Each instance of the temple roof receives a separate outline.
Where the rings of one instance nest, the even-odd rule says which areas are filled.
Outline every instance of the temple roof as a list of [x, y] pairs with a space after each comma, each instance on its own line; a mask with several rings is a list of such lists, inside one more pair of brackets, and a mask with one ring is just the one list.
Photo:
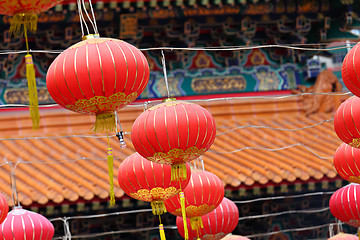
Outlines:
[[[332, 156], [341, 142], [334, 132], [332, 120], [335, 106], [329, 112], [319, 108], [311, 114], [306, 109], [306, 98], [298, 95], [286, 95], [255, 97], [230, 97], [225, 98], [200, 100], [194, 102], [208, 109], [214, 116], [217, 128], [217, 136], [213, 145], [202, 157], [205, 169], [220, 177], [226, 187], [235, 188], [285, 184], [335, 178], [337, 174], [332, 163]], [[27, 110], [2, 110], [0, 116], [0, 157], [4, 161], [0, 168], [0, 182], [2, 191], [11, 205], [10, 165], [4, 162], [11, 162], [15, 169], [18, 196], [21, 204], [26, 206], [35, 205], [74, 203], [78, 201], [107, 200], [109, 189], [106, 155], [108, 144], [106, 135], [96, 135], [90, 130], [95, 117], [71, 112], [59, 107], [41, 108], [40, 130], [34, 131]], [[114, 135], [110, 136], [110, 144], [114, 151], [114, 173], [115, 195], [118, 200], [125, 195], [117, 183], [117, 172], [121, 161], [134, 152], [129, 133], [133, 122], [142, 112], [146, 104], [139, 102], [126, 107], [118, 112], [128, 148], [121, 149], [118, 140]], [[336, 97], [327, 96], [332, 104], [336, 102]], [[161, 103], [156, 101], [149, 104]]]

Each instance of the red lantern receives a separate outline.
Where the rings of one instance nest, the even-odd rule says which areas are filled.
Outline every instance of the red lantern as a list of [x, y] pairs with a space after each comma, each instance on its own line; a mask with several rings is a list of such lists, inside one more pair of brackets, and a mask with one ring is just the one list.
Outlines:
[[[137, 118], [132, 127], [131, 134], [132, 143], [139, 154], [151, 161], [162, 164], [168, 164], [173, 166], [173, 170], [180, 168], [180, 174], [182, 176], [181, 169], [184, 169], [182, 164], [190, 161], [198, 157], [207, 151], [214, 141], [216, 133], [216, 128], [214, 119], [210, 113], [204, 108], [196, 104], [182, 101], [177, 101], [173, 99], [168, 99], [163, 103], [155, 106], [145, 111]], [[177, 174], [174, 170], [172, 175]]]
[[[84, 40], [70, 47], [63, 52], [53, 61], [48, 70], [46, 80], [48, 90], [52, 98], [63, 107], [76, 112], [96, 115], [96, 120], [93, 128], [95, 132], [104, 131], [114, 131], [116, 127], [115, 116], [115, 111], [122, 108], [136, 99], [141, 93], [147, 85], [149, 77], [149, 67], [145, 56], [136, 48], [130, 44], [120, 40], [108, 38], [101, 38], [97, 34], [86, 36]], [[110, 190], [110, 204], [115, 205], [113, 181], [113, 154], [110, 145], [107, 150], [108, 158]]]
[[360, 196], [360, 185], [353, 183], [348, 185], [337, 190], [331, 197], [329, 203], [330, 210], [334, 217], [335, 217], [341, 221], [347, 223], [352, 226], [356, 227], [360, 227], [360, 212], [358, 209], [358, 200]]
[[340, 233], [337, 234], [327, 239], [330, 240], [356, 240], [360, 239], [356, 236], [351, 234], [348, 234], [340, 232]]
[[[203, 224], [201, 216], [205, 215], [217, 208], [222, 201], [224, 196], [224, 187], [222, 182], [219, 177], [209, 172], [205, 171], [196, 171], [192, 170], [190, 181], [184, 190], [185, 198], [185, 207], [186, 217], [190, 218], [190, 222], [193, 230], [197, 231], [197, 229], [203, 228]], [[183, 216], [181, 205], [181, 201], [180, 196], [176, 196], [165, 201], [165, 205], [167, 210], [172, 214], [178, 216]], [[188, 226], [187, 225], [184, 218], [184, 227]]]
[[123, 41], [109, 38], [100, 38], [97, 34], [86, 36], [84, 40], [70, 47], [63, 52], [53, 61], [48, 70], [46, 80], [48, 90], [52, 98], [59, 104], [65, 108], [76, 112], [96, 115], [96, 121], [94, 127], [95, 132], [104, 130], [113, 131], [115, 127], [115, 119], [114, 112], [124, 107], [133, 101], [140, 95], [147, 85], [149, 77], [149, 67], [146, 59], [139, 49]]
[[131, 197], [142, 201], [151, 202], [154, 215], [159, 215], [166, 211], [164, 200], [168, 199], [176, 195], [181, 191], [181, 187], [186, 187], [190, 179], [190, 172], [191, 172], [189, 164], [186, 165], [186, 169], [188, 174], [188, 177], [180, 182], [171, 180], [171, 167], [167, 165], [159, 164], [149, 161], [144, 158], [137, 153], [134, 153], [125, 159], [120, 165], [118, 173], [118, 181], [121, 188], [125, 193]]
[[333, 161], [334, 163], [335, 168], [338, 174], [343, 178], [351, 182], [360, 183], [360, 149], [351, 147], [348, 144], [342, 143], [338, 148], [335, 153]]
[[[120, 165], [118, 175], [118, 181], [120, 186], [125, 193], [131, 197], [142, 201], [151, 202], [152, 210], [154, 215], [160, 215], [167, 212], [164, 204], [164, 200], [168, 199], [180, 193], [182, 188], [186, 186], [190, 179], [190, 172], [191, 172], [189, 164], [186, 164], [187, 178], [183, 179], [180, 181], [172, 181], [171, 176], [171, 167], [168, 165], [158, 164], [147, 160], [137, 153], [134, 153], [125, 159]], [[165, 234], [161, 222], [159, 227], [161, 239], [165, 239]]]
[[[236, 227], [238, 223], [239, 217], [239, 212], [237, 206], [230, 200], [224, 197], [222, 201], [216, 209], [209, 213], [201, 217], [203, 224], [203, 228], [199, 229], [198, 232], [191, 230], [190, 224], [190, 220], [188, 218], [187, 221], [189, 238], [190, 240], [202, 238], [200, 239], [205, 240], [218, 240], [223, 238], [227, 234], [232, 232]], [[182, 237], [185, 237], [183, 222], [183, 218], [177, 216], [176, 223], [179, 232]]]
[[359, 122], [360, 116], [360, 98], [354, 96], [349, 98], [344, 102], [340, 105], [335, 114], [334, 119], [334, 128], [337, 135], [342, 141], [356, 148], [360, 147], [360, 120]]
[[29, 211], [21, 208], [22, 207], [16, 207], [8, 213], [8, 215], [4, 221], [0, 226], [0, 234], [3, 240], [25, 239], [30, 240], [51, 240], [54, 234], [54, 228], [50, 221], [43, 216], [34, 212]]
[[360, 43], [358, 43], [348, 52], [343, 61], [341, 73], [342, 78], [344, 83], [349, 90], [355, 95], [359, 97], [360, 97], [360, 69], [359, 71], [360, 63], [360, 51], [359, 53], [360, 47]]
[[0, 196], [0, 224], [4, 221], [8, 213], [9, 207], [5, 198], [1, 193]]

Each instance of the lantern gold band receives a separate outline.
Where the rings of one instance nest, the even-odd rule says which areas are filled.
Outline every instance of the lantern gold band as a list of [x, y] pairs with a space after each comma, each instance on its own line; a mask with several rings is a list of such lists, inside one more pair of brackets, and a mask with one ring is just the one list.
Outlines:
[[84, 36], [83, 35], [82, 40], [85, 40], [93, 38], [100, 38], [100, 35], [98, 34], [89, 34]]
[[176, 101], [176, 98], [165, 98], [167, 99], [163, 99], [162, 102], [165, 102]]

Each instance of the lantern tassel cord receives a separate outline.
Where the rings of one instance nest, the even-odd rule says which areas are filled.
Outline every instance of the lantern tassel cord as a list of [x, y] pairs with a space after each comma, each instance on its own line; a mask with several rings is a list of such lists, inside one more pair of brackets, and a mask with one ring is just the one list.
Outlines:
[[185, 199], [184, 192], [182, 191], [178, 194], [180, 194], [180, 200], [182, 216], [183, 220], [184, 230], [184, 236], [185, 240], [188, 240], [189, 238], [187, 224], [186, 216]]
[[357, 231], [358, 236], [359, 240], [360, 240], [360, 226]]
[[102, 114], [96, 115], [96, 119], [92, 129], [95, 133], [102, 132], [114, 132], [116, 129], [116, 125], [115, 114], [113, 113], [104, 113], [106, 114]]
[[161, 222], [161, 217], [159, 214], [159, 223], [160, 221], [159, 228], [160, 240], [166, 240], [164, 229], [164, 227], [162, 223]]
[[159, 215], [159, 216], [167, 212], [164, 202], [165, 201], [152, 201], [151, 204], [152, 209], [152, 213], [155, 215]]
[[[30, 104], [29, 112], [30, 110], [30, 116], [32, 120], [32, 125], [33, 129], [39, 129], [39, 124], [40, 118], [38, 102], [37, 88], [36, 84], [35, 71], [32, 55], [29, 53], [29, 49], [27, 33], [27, 25], [28, 24], [24, 23], [24, 34], [26, 45], [27, 50], [27, 54], [25, 56], [26, 72], [26, 76], [28, 83], [28, 84], [29, 106]], [[32, 28], [34, 28], [33, 25]]]
[[115, 204], [115, 196], [114, 192], [113, 173], [113, 152], [111, 146], [110, 148], [109, 135], [108, 138], [108, 143], [107, 154], [108, 172], [109, 176], [110, 190], [110, 194], [109, 192], [110, 198], [110, 206], [116, 205]]
[[171, 181], [181, 181], [186, 180], [187, 176], [187, 172], [186, 165], [184, 164], [177, 164], [175, 165], [171, 165]]
[[190, 218], [190, 222], [192, 230], [198, 231], [201, 230], [199, 229], [204, 227], [203, 225], [202, 218], [200, 217], [192, 217], [194, 218]]

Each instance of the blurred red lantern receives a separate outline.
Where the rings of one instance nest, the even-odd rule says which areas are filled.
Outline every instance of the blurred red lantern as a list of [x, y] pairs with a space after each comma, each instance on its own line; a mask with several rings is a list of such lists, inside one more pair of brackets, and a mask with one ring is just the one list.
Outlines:
[[213, 116], [204, 108], [196, 104], [182, 101], [177, 101], [173, 99], [168, 99], [163, 103], [155, 106], [145, 111], [137, 118], [132, 127], [131, 132], [132, 143], [139, 154], [151, 161], [162, 164], [168, 164], [173, 166], [173, 177], [177, 179], [177, 175], [181, 176], [183, 173], [183, 164], [192, 160], [198, 157], [207, 151], [213, 143], [216, 135], [216, 128]]
[[[205, 171], [196, 171], [192, 170], [190, 181], [184, 190], [185, 198], [185, 207], [186, 217], [190, 218], [190, 222], [192, 229], [196, 231], [201, 228], [203, 228], [203, 223], [201, 217], [207, 214], [217, 208], [222, 201], [224, 196], [224, 187], [222, 182], [219, 177], [218, 177], [212, 173]], [[165, 201], [165, 205], [167, 210], [172, 214], [178, 216], [182, 216], [181, 200], [180, 196], [176, 196]], [[183, 218], [184, 223], [184, 227], [187, 226], [186, 219]]]
[[95, 132], [102, 131], [113, 131], [115, 128], [115, 117], [114, 112], [124, 107], [133, 101], [140, 95], [147, 85], [149, 77], [149, 67], [146, 59], [140, 50], [130, 44], [120, 40], [108, 38], [100, 38], [97, 34], [85, 36], [84, 40], [70, 47], [63, 52], [53, 61], [48, 70], [46, 80], [48, 90], [52, 98], [59, 104], [65, 108], [75, 112], [96, 115], [96, 121], [94, 127]]
[[339, 189], [334, 193], [332, 195], [330, 199], [329, 204], [330, 210], [333, 216], [343, 222], [345, 222], [350, 225], [356, 227], [360, 227], [360, 213], [358, 209], [358, 200], [360, 196], [360, 184], [353, 183]]
[[[151, 203], [152, 210], [154, 215], [160, 215], [167, 212], [166, 208], [164, 204], [164, 200], [168, 199], [180, 193], [181, 192], [181, 188], [186, 186], [190, 179], [190, 172], [191, 172], [189, 164], [186, 164], [187, 178], [183, 179], [180, 181], [171, 181], [171, 167], [168, 165], [158, 164], [147, 160], [135, 152], [124, 160], [119, 167], [118, 178], [119, 185], [126, 194], [133, 198]], [[161, 221], [159, 226], [161, 239], [165, 239], [165, 235]]]
[[354, 96], [349, 98], [344, 102], [340, 105], [335, 114], [334, 119], [334, 128], [337, 135], [342, 141], [356, 148], [360, 147], [360, 120], [359, 122], [360, 116], [360, 98]]
[[54, 232], [54, 228], [51, 222], [43, 216], [37, 213], [26, 210], [20, 207], [16, 207], [11, 211], [9, 212], [5, 220], [0, 226], [0, 234], [3, 240], [25, 239], [28, 240], [49, 240], [53, 238]]
[[333, 161], [336, 170], [339, 175], [346, 180], [350, 181], [351, 182], [360, 183], [360, 149], [349, 146], [348, 144], [342, 143], [338, 148], [335, 153]]
[[[234, 202], [224, 197], [222, 201], [216, 209], [205, 215], [201, 217], [203, 223], [203, 227], [197, 231], [191, 230], [190, 223], [190, 219], [187, 219], [187, 223], [189, 231], [188, 232], [190, 240], [201, 238], [203, 240], [217, 240], [221, 239], [225, 236], [233, 231], [236, 227], [238, 223], [239, 217], [239, 212], [237, 207]], [[176, 222], [177, 227], [179, 232], [182, 237], [185, 237], [183, 224], [183, 220], [181, 217], [177, 217]]]
[[37, 22], [38, 18], [37, 15], [38, 13], [48, 10], [63, 1], [61, 0], [2, 0], [0, 2], [0, 15], [6, 15], [11, 16], [10, 23], [10, 33], [17, 35], [24, 34], [26, 44], [27, 52], [25, 56], [26, 73], [26, 77], [28, 82], [30, 113], [33, 125], [33, 129], [39, 129], [39, 117], [40, 119], [38, 104], [38, 100], [36, 83], [35, 72], [32, 56], [29, 51], [29, 47], [27, 33], [28, 31], [35, 32], [37, 28]]
[[357, 240], [359, 239], [356, 235], [348, 234], [340, 232], [340, 233], [337, 234], [327, 239], [330, 240]]
[[6, 200], [4, 196], [0, 193], [0, 224], [4, 221], [8, 213], [9, 207]]
[[360, 43], [358, 43], [348, 52], [343, 61], [341, 73], [342, 78], [344, 83], [349, 90], [355, 95], [359, 97], [360, 97], [360, 69], [359, 71], [360, 63], [360, 51], [359, 53], [360, 47]]

